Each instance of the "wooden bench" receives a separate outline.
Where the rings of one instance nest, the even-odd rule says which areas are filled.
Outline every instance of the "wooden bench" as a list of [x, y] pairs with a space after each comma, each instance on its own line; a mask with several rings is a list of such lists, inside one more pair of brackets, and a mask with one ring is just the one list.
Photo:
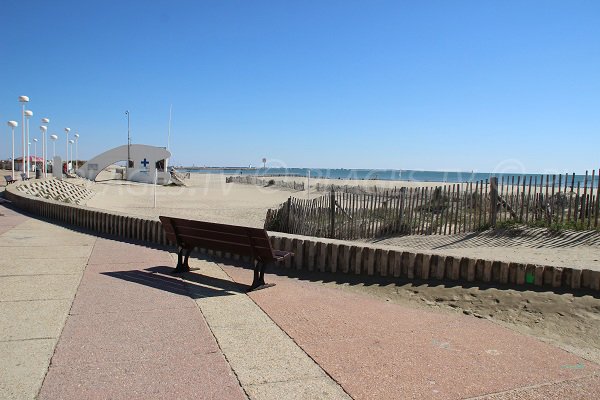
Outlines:
[[7, 185], [13, 183], [14, 183], [17, 181], [13, 179], [11, 175], [5, 175], [4, 177], [6, 181], [6, 183]]
[[31, 178], [27, 177], [27, 174], [26, 173], [22, 173], [20, 174], [22, 181], [30, 180], [29, 179]]
[[188, 260], [191, 252], [195, 247], [252, 257], [254, 265], [254, 278], [249, 291], [274, 285], [266, 285], [264, 281], [264, 274], [266, 266], [272, 263], [280, 262], [293, 255], [293, 253], [273, 249], [266, 230], [262, 229], [240, 226], [222, 224], [160, 216], [159, 218], [169, 241], [176, 244], [178, 248], [178, 262], [174, 272], [178, 273], [190, 271]]

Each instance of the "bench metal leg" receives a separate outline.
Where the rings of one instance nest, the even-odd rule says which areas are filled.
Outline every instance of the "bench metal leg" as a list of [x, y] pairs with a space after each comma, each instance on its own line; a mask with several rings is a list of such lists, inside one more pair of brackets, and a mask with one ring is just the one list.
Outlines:
[[264, 274], [266, 267], [266, 263], [259, 261], [255, 261], [254, 274], [254, 278], [252, 284], [246, 292], [250, 292], [257, 289], [261, 289], [273, 286], [276, 284], [265, 284], [264, 278]]
[[184, 267], [187, 268], [188, 272], [190, 270], [189, 263], [189, 257], [192, 251], [192, 249], [188, 249], [186, 252], [183, 264]]
[[183, 260], [183, 253], [185, 249], [183, 247], [179, 247], [178, 254], [178, 262], [176, 268], [175, 267], [174, 273], [181, 273], [190, 271], [190, 269], [188, 263], [189, 255], [191, 251], [189, 249], [186, 251], [185, 262]]

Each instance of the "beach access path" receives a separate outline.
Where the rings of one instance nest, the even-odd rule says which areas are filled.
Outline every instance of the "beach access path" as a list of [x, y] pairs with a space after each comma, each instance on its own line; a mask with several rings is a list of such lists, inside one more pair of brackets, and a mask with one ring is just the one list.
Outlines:
[[243, 290], [250, 281], [252, 271], [206, 259], [190, 259], [193, 271], [177, 277], [170, 274], [176, 260], [169, 251], [97, 236], [35, 219], [0, 204], [0, 399], [108, 398], [121, 399], [188, 398], [217, 399], [322, 399], [423, 398], [455, 399], [479, 397], [491, 399], [593, 398], [600, 388], [600, 366], [536, 339], [471, 316], [417, 309], [304, 281], [268, 274], [266, 279], [278, 285], [246, 295]]

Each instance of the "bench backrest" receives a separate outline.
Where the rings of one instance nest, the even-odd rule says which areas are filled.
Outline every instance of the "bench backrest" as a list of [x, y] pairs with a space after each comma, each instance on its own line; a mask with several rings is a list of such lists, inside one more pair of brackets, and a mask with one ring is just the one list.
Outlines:
[[27, 178], [27, 174], [25, 173], [21, 173], [20, 175], [22, 179], [22, 180], [26, 180]]
[[274, 260], [273, 251], [267, 233], [264, 229], [222, 224], [160, 216], [160, 220], [165, 231], [168, 240], [172, 242], [187, 248], [200, 247], [252, 257], [263, 262], [269, 262]]
[[4, 177], [7, 182], [10, 181], [12, 181], [12, 176], [10, 175], [5, 175]]

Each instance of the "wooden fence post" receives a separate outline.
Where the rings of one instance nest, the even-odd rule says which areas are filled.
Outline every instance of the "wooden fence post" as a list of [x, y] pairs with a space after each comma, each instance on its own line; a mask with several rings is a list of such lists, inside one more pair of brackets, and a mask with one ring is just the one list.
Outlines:
[[496, 227], [497, 208], [498, 200], [498, 177], [491, 177], [490, 180], [490, 223], [491, 227]]
[[291, 197], [289, 197], [287, 201], [286, 210], [286, 221], [285, 228], [284, 232], [289, 232], [290, 230], [290, 222], [291, 204]]
[[330, 238], [335, 238], [335, 193], [333, 189], [333, 187], [330, 194]]

